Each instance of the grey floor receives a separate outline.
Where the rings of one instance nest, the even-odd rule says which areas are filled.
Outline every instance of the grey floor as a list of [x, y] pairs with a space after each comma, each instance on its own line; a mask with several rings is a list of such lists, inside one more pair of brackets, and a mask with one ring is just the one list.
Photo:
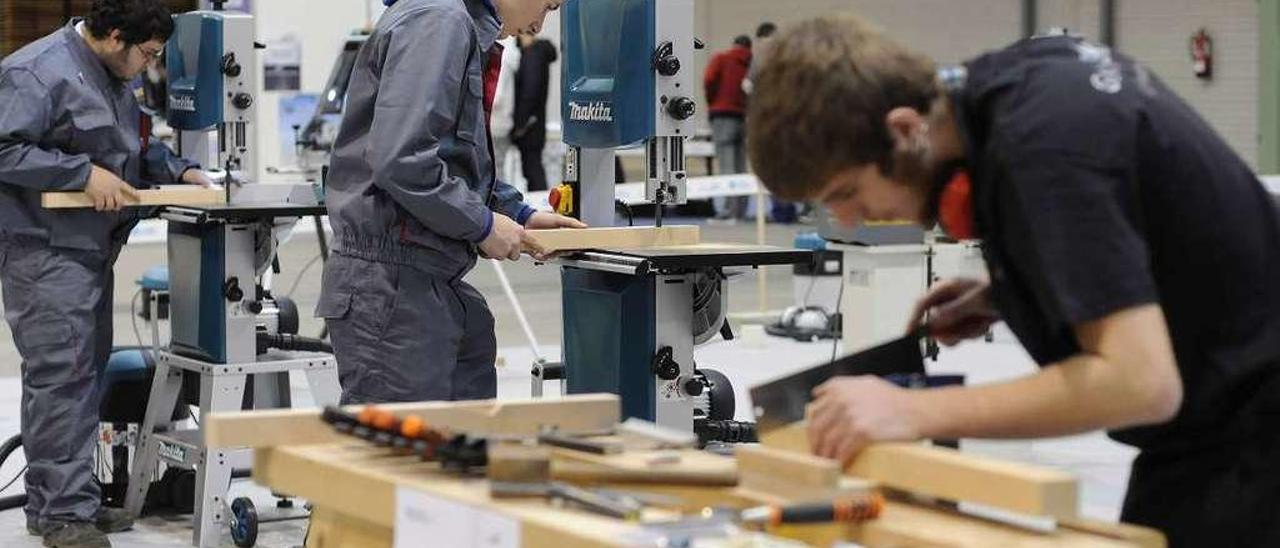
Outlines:
[[[1082, 486], [1082, 510], [1087, 516], [1115, 520], [1134, 452], [1096, 433], [1067, 438], [1014, 442], [964, 441], [963, 448], [967, 451], [1059, 467], [1079, 476]], [[747, 386], [821, 361], [832, 352], [830, 343], [800, 343], [768, 337], [759, 327], [744, 327], [738, 340], [712, 342], [698, 349], [699, 366], [721, 369], [735, 383], [742, 419], [750, 408]], [[499, 398], [528, 397], [528, 366], [534, 358], [491, 264], [481, 263], [468, 279], [487, 296], [497, 320], [497, 334], [500, 347]], [[557, 357], [560, 332], [560, 299], [557, 268], [524, 261], [504, 265], [523, 307], [530, 318], [543, 355]], [[971, 383], [991, 382], [1028, 373], [1035, 367], [1020, 346], [1001, 329], [992, 343], [976, 342], [945, 351], [931, 371], [965, 373]], [[299, 280], [292, 294], [303, 311], [303, 334], [319, 332], [320, 323], [309, 317], [319, 291], [320, 264], [304, 269], [317, 255], [314, 235], [300, 234], [281, 251], [283, 273], [274, 284], [278, 295]], [[118, 262], [115, 316], [116, 340], [118, 345], [135, 344], [129, 297], [135, 292], [134, 281], [148, 266], [165, 262], [164, 246], [157, 244], [138, 244], [127, 248]], [[0, 438], [18, 432], [17, 412], [20, 387], [17, 376], [19, 360], [6, 327], [0, 337]], [[147, 518], [132, 531], [112, 536], [115, 546], [179, 546], [190, 544], [190, 522], [180, 518]], [[303, 535], [301, 522], [265, 524], [258, 545], [272, 548], [302, 545]], [[37, 538], [25, 536], [20, 511], [0, 512], [0, 546], [40, 546]], [[789, 269], [770, 269], [767, 275], [769, 294], [765, 309], [781, 309], [792, 302], [792, 283]], [[731, 311], [746, 312], [758, 310], [755, 275], [749, 274], [730, 282]], [[704, 239], [748, 243], [755, 239], [754, 225], [704, 226]], [[254, 499], [260, 507], [270, 508], [272, 500], [266, 491], [245, 480], [234, 483], [231, 497], [241, 493]], [[788, 244], [798, 227], [770, 226], [766, 237], [770, 244]], [[20, 470], [21, 462], [10, 462], [0, 469], [0, 480], [6, 481]], [[305, 383], [295, 378], [294, 387], [299, 404], [309, 401]], [[19, 492], [20, 483], [1, 494]], [[224, 533], [223, 545], [231, 546], [230, 537]], [[142, 340], [150, 338], [141, 324]]]

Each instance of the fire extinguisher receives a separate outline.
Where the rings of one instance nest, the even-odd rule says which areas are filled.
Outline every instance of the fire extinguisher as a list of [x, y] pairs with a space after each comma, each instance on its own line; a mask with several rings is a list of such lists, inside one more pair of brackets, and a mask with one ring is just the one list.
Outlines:
[[1193, 72], [1196, 77], [1207, 80], [1212, 78], [1213, 56], [1212, 50], [1213, 46], [1212, 39], [1204, 28], [1202, 28], [1190, 37], [1189, 45], [1190, 53], [1193, 65]]

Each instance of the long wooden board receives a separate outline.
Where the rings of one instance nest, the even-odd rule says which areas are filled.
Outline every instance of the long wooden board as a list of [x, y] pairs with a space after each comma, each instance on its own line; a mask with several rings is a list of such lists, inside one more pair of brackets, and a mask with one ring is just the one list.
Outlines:
[[[355, 546], [390, 546], [395, 522], [396, 492], [401, 486], [482, 510], [519, 520], [522, 545], [537, 548], [635, 546], [636, 524], [601, 517], [570, 507], [559, 507], [539, 499], [492, 500], [482, 479], [466, 478], [441, 472], [439, 466], [410, 456], [396, 456], [381, 448], [347, 440], [340, 444], [269, 448], [255, 452], [254, 479], [272, 489], [306, 498], [320, 510], [314, 515], [313, 537], [307, 545], [321, 548]], [[949, 510], [889, 500], [880, 518], [857, 526], [824, 525], [787, 527], [770, 532], [820, 545], [831, 545], [819, 539], [845, 538], [866, 546], [942, 546], [984, 548], [995, 546], [1017, 546], [1025, 548], [1113, 548], [1156, 545], [1068, 529], [1046, 533], [1029, 531], [969, 517]], [[616, 488], [685, 498], [690, 510], [713, 505], [747, 506], [763, 503], [799, 502], [812, 499], [763, 497], [742, 489], [707, 486], [671, 486], [620, 484]]]
[[[189, 187], [174, 186], [166, 188], [138, 190], [139, 200], [128, 200], [128, 206], [161, 206], [166, 205], [197, 206], [221, 205], [226, 203], [225, 190], [217, 188]], [[85, 192], [46, 192], [41, 195], [41, 206], [46, 209], [94, 208], [93, 200]]]
[[[462, 402], [438, 402], [387, 404], [381, 407], [399, 416], [415, 414], [432, 424], [475, 434], [494, 434], [507, 435], [536, 434], [543, 426], [555, 426], [565, 433], [596, 432], [610, 428], [619, 421], [620, 409], [617, 395], [609, 394], [568, 395], [559, 399], [489, 400]], [[261, 447], [332, 443], [348, 439], [320, 420], [320, 411], [315, 409], [305, 410], [264, 410], [211, 414], [204, 427], [206, 444], [211, 447]], [[356, 412], [364, 406], [347, 406], [348, 411]]]
[[570, 450], [556, 449], [553, 464], [553, 473], [558, 479], [587, 482], [597, 482], [601, 479], [612, 482], [659, 483], [682, 485], [709, 485], [732, 486], [738, 484], [738, 472], [735, 459], [698, 450], [642, 451], [630, 451], [614, 455], [596, 455]]
[[[877, 482], [885, 486], [922, 495], [956, 501], [983, 504], [1011, 511], [1063, 520], [1076, 518], [1078, 514], [1077, 482], [1071, 475], [1042, 467], [966, 455], [954, 450], [913, 444], [888, 443], [872, 445], [862, 452], [846, 470], [850, 474]], [[762, 443], [768, 446], [807, 452], [809, 448], [803, 422], [762, 434]]]
[[692, 245], [700, 243], [700, 227], [693, 225], [678, 225], [659, 227], [615, 227], [576, 229], [529, 230], [525, 233], [546, 252], [591, 249], [633, 249], [685, 245]]

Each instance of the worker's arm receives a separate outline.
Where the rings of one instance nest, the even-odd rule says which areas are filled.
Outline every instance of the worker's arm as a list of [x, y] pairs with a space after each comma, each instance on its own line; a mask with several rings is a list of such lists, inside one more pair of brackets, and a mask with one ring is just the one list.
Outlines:
[[961, 390], [923, 391], [911, 394], [919, 413], [922, 437], [970, 437], [963, 431], [971, 429], [984, 437], [1060, 436], [1096, 429], [1109, 429], [1166, 422], [1174, 417], [1181, 404], [1183, 388], [1162, 310], [1158, 305], [1150, 304], [1124, 310], [1076, 327], [1075, 332], [1082, 349], [1080, 354], [1020, 380]]
[[827, 382], [815, 391], [817, 398], [810, 408], [809, 436], [815, 453], [848, 462], [869, 442], [931, 438], [1011, 438], [1061, 436], [1097, 429], [1109, 429], [1164, 422], [1172, 419], [1180, 407], [1183, 389], [1161, 307], [1152, 303], [1122, 310], [1078, 326], [1074, 329], [1082, 351], [1069, 359], [1045, 367], [1034, 375], [1006, 382], [978, 386], [906, 391], [874, 377], [844, 377]]
[[503, 181], [496, 180], [491, 204], [493, 210], [509, 217], [521, 225], [525, 225], [529, 219], [535, 212], [534, 208], [525, 203], [522, 193], [517, 189]]
[[[454, 136], [467, 79], [467, 61], [473, 51], [472, 21], [462, 12], [428, 9], [411, 14], [387, 37], [377, 53], [382, 57], [378, 95], [369, 135], [367, 158], [373, 170], [374, 183], [426, 228], [445, 237], [474, 242], [485, 240], [493, 225], [493, 215], [482, 196], [470, 188], [465, 180], [451, 172], [440, 156], [442, 142]], [[475, 138], [484, 137], [481, 128]], [[475, 143], [458, 143], [467, 146]]]
[[205, 184], [207, 177], [199, 172], [200, 165], [178, 155], [167, 146], [157, 142], [152, 142], [143, 153], [143, 178], [154, 184], [176, 184], [180, 183]]
[[87, 185], [92, 168], [89, 156], [82, 154], [68, 154], [55, 148], [41, 146], [41, 142], [51, 127], [52, 108], [50, 91], [34, 74], [22, 69], [12, 69], [0, 76], [0, 129], [0, 183], [14, 185], [39, 191], [81, 190]]

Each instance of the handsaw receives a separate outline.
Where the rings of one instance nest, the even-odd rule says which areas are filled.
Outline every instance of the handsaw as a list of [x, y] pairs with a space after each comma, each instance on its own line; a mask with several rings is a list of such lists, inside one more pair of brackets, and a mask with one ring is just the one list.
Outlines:
[[835, 376], [872, 375], [887, 377], [909, 375], [922, 375], [924, 371], [924, 359], [920, 343], [926, 331], [922, 328], [911, 334], [781, 378], [752, 387], [750, 393], [755, 410], [758, 432], [764, 433], [805, 419], [805, 407], [813, 398], [812, 392], [818, 386]]

